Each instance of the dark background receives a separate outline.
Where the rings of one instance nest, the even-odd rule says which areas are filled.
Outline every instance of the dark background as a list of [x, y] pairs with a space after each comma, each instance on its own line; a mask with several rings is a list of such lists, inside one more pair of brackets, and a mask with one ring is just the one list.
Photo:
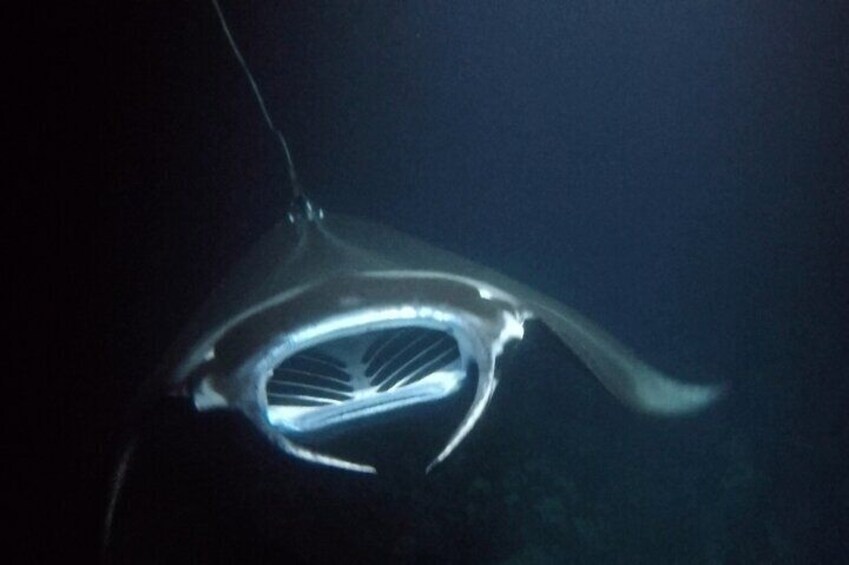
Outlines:
[[[734, 390], [726, 405], [699, 423], [646, 428], [630, 441], [621, 434], [635, 426], [613, 403], [586, 413], [568, 400], [549, 417], [567, 419], [566, 407], [579, 411], [566, 444], [620, 445], [607, 455], [561, 450], [554, 458], [589, 461], [569, 474], [587, 503], [607, 497], [612, 510], [593, 505], [592, 517], [616, 515], [624, 471], [633, 471], [656, 536], [681, 521], [681, 498], [671, 497], [672, 511], [646, 488], [678, 466], [684, 476], [697, 468], [743, 486], [672, 484], [667, 492], [692, 490], [685, 516], [715, 512], [677, 551], [650, 553], [651, 540], [627, 524], [611, 525], [605, 556], [593, 558], [581, 536], [552, 550], [598, 562], [618, 554], [624, 562], [669, 561], [714, 535], [726, 562], [825, 562], [846, 552], [847, 322], [849, 159], [849, 18], [842, 2], [586, 2], [494, 3], [248, 2], [223, 7], [279, 127], [287, 134], [302, 181], [323, 207], [385, 223], [518, 277], [590, 315], [653, 362], [676, 373], [729, 380]], [[13, 398], [7, 486], [15, 502], [15, 536], [39, 560], [95, 549], [123, 416], [138, 385], [151, 374], [188, 317], [250, 244], [281, 217], [287, 203], [284, 165], [207, 1], [38, 8], [9, 22], [20, 39], [10, 46], [8, 136], [13, 145], [8, 234], [13, 340]], [[480, 443], [467, 465], [516, 456]], [[558, 450], [550, 444], [531, 445], [520, 433], [504, 449]], [[721, 512], [706, 499], [716, 487], [733, 499]], [[658, 453], [656, 433], [673, 437]], [[591, 428], [613, 412], [610, 428]]]

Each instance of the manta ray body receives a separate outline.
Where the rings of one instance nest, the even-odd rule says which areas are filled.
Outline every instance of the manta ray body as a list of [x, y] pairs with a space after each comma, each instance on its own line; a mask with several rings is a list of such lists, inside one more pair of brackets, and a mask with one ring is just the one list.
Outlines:
[[602, 329], [572, 309], [500, 273], [386, 227], [344, 215], [326, 214], [302, 196], [292, 204], [289, 214], [254, 249], [210, 299], [183, 336], [169, 374], [171, 392], [191, 397], [200, 410], [225, 408], [240, 410], [286, 453], [308, 461], [363, 472], [377, 472], [373, 466], [316, 451], [298, 441], [328, 428], [338, 428], [424, 403], [440, 401], [456, 392], [475, 366], [478, 379], [472, 402], [454, 433], [428, 466], [429, 470], [447, 458], [475, 426], [486, 409], [498, 384], [499, 359], [508, 343], [523, 339], [525, 322], [535, 318], [550, 328], [613, 395], [635, 410], [660, 415], [688, 414], [709, 405], [721, 392], [720, 386], [685, 383], [672, 379], [642, 361]]

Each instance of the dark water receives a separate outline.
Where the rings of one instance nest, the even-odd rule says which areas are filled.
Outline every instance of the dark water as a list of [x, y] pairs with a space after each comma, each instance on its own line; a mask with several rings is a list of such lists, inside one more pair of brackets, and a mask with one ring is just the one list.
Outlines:
[[[322, 207], [379, 221], [487, 264], [560, 298], [605, 326], [650, 361], [678, 376], [731, 381], [731, 393], [721, 405], [697, 418], [662, 422], [633, 415], [619, 405], [545, 332], [536, 333], [474, 435], [433, 476], [420, 476], [400, 449], [398, 472], [379, 481], [306, 466], [282, 458], [238, 418], [220, 414], [200, 418], [176, 403], [150, 416], [124, 507], [117, 551], [121, 561], [395, 562], [426, 563], [838, 563], [847, 550], [849, 502], [847, 447], [847, 321], [849, 174], [849, 16], [840, 2], [588, 2], [502, 3], [226, 2], [224, 8], [276, 122], [288, 136], [302, 181]], [[37, 94], [44, 118], [61, 132], [46, 141], [51, 184], [73, 179], [54, 220], [76, 269], [60, 278], [73, 312], [56, 327], [73, 329], [54, 397], [74, 417], [52, 416], [42, 424], [73, 462], [55, 497], [33, 487], [44, 500], [24, 513], [36, 528], [47, 514], [63, 524], [40, 535], [42, 553], [60, 539], [66, 549], [94, 545], [122, 415], [138, 385], [152, 373], [182, 325], [237, 258], [280, 217], [286, 203], [284, 166], [207, 2], [156, 7], [136, 6], [49, 19], [53, 36], [69, 40], [47, 52], [46, 86]], [[51, 91], [63, 94], [66, 107], [49, 104]], [[65, 431], [73, 421], [86, 433]]]

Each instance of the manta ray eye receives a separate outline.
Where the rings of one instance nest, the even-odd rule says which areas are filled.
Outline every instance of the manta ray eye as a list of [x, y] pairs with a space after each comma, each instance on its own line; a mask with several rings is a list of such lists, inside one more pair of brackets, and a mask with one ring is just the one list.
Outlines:
[[266, 384], [267, 418], [271, 425], [291, 435], [306, 436], [339, 429], [358, 421], [372, 421], [397, 410], [440, 400], [458, 391], [468, 375], [456, 340], [446, 332], [422, 327], [405, 327], [364, 332], [358, 335], [330, 340], [295, 354], [279, 364]]

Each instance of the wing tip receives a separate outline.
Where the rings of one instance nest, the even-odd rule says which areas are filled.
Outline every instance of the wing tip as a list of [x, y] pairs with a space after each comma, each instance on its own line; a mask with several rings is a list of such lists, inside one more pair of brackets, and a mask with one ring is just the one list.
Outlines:
[[714, 384], [698, 384], [681, 381], [671, 378], [655, 370], [649, 369], [641, 375], [635, 377], [636, 386], [633, 391], [633, 396], [624, 400], [642, 412], [662, 416], [685, 416], [701, 412], [717, 402], [727, 395], [731, 385], [727, 381]]

